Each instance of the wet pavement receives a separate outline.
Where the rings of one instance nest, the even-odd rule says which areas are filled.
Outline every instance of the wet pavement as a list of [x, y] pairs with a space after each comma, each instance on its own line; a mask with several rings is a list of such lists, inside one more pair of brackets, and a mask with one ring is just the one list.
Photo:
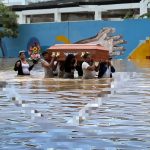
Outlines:
[[150, 149], [150, 69], [150, 60], [139, 62], [141, 61], [134, 62], [119, 60], [113, 62], [117, 71], [114, 75], [113, 79], [95, 79], [91, 80], [73, 79], [57, 79], [59, 78], [47, 79], [43, 78], [44, 74], [40, 64], [36, 66], [32, 72], [30, 77], [17, 77], [15, 72], [13, 71], [14, 59], [0, 59], [0, 142], [0, 149], [3, 150], [119, 150], [137, 150]]

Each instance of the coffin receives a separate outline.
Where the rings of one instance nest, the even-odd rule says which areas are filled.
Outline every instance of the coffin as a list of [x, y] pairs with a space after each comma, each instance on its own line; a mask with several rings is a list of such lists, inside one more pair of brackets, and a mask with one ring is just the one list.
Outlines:
[[109, 58], [109, 53], [108, 49], [107, 49], [100, 45], [86, 44], [56, 44], [56, 45], [49, 47], [48, 50], [49, 55], [53, 55], [57, 56], [59, 61], [64, 61], [67, 55], [69, 54], [73, 54], [75, 55], [77, 60], [79, 61], [83, 61], [83, 56], [86, 52], [87, 53], [91, 54], [93, 60], [96, 61], [105, 60]]

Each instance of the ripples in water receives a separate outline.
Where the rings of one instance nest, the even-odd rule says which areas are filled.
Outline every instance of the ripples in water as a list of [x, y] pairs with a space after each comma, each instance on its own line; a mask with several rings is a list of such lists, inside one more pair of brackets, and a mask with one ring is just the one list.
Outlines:
[[15, 149], [22, 150], [20, 149], [59, 150], [68, 150], [72, 149], [77, 150], [95, 150], [103, 149], [107, 150], [128, 149], [134, 149], [138, 150], [150, 148], [150, 117], [150, 71], [149, 62], [141, 66], [136, 62], [132, 63], [127, 61], [115, 61], [114, 64], [117, 69], [113, 79], [88, 80], [76, 79], [72, 80], [62, 79], [43, 79], [43, 71], [39, 65], [33, 71], [31, 77], [17, 77], [15, 72], [12, 71], [13, 66], [9, 65], [14, 63], [14, 59], [4, 60], [1, 62], [0, 81], [0, 131], [1, 135], [0, 140], [0, 149]]

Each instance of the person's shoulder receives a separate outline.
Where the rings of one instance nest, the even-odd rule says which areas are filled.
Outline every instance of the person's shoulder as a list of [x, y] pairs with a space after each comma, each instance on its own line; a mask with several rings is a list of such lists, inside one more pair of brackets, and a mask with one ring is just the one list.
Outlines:
[[42, 62], [40, 63], [49, 63], [45, 60], [43, 59], [39, 60]]
[[82, 65], [82, 66], [87, 65], [87, 62], [83, 62]]
[[90, 65], [86, 62], [83, 62], [82, 64], [82, 68], [86, 68]]
[[82, 64], [88, 64], [88, 63], [84, 61]]
[[17, 62], [21, 62], [21, 60], [19, 58], [16, 62], [17, 64]]
[[49, 65], [49, 62], [45, 61], [47, 60], [41, 59], [41, 64], [45, 65]]
[[106, 65], [106, 63], [105, 62], [101, 62], [100, 65], [100, 67], [105, 67]]

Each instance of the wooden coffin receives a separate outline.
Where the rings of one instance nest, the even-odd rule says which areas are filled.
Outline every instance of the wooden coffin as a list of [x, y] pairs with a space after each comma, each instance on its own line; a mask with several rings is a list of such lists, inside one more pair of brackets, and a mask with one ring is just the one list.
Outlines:
[[100, 45], [86, 44], [57, 44], [48, 48], [48, 52], [51, 56], [54, 55], [58, 57], [58, 60], [63, 61], [64, 61], [67, 55], [70, 54], [74, 54], [76, 57], [78, 61], [83, 61], [83, 55], [86, 53], [90, 53], [92, 57], [93, 60], [96, 61], [105, 60], [109, 58], [109, 51], [107, 49]]

